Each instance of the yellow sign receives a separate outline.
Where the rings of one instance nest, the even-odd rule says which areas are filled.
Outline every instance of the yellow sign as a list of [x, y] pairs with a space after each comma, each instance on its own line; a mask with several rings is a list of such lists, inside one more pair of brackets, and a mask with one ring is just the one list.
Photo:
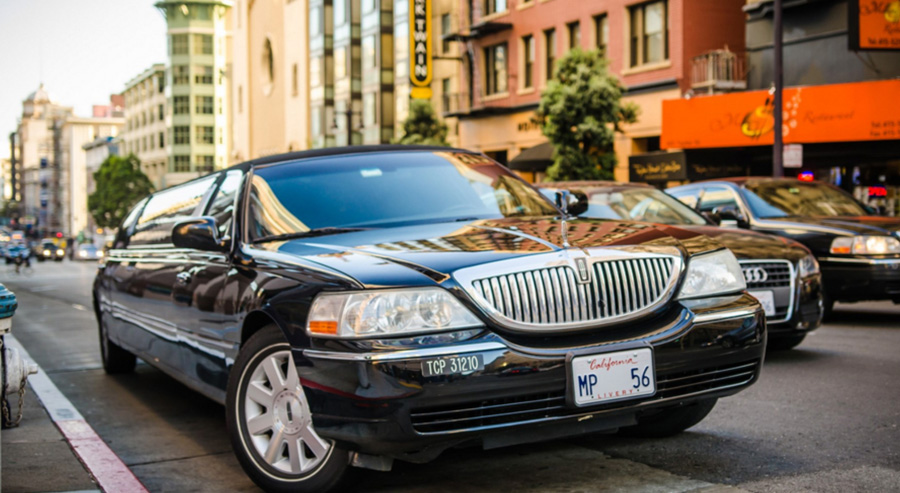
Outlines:
[[[412, 85], [418, 88], [428, 88], [432, 80], [432, 11], [431, 0], [410, 0], [410, 80]], [[415, 91], [411, 92], [413, 98], [424, 98], [424, 91]], [[430, 89], [427, 94], [430, 98]]]

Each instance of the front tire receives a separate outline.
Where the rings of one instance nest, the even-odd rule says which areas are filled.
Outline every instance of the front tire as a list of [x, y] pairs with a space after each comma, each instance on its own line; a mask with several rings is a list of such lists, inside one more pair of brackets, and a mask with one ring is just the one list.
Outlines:
[[770, 335], [768, 341], [768, 349], [775, 351], [784, 351], [792, 349], [799, 345], [805, 338], [807, 334], [803, 333], [801, 334], [796, 334], [780, 336], [774, 336]]
[[700, 401], [686, 405], [668, 409], [639, 420], [638, 424], [620, 429], [619, 434], [632, 437], [649, 438], [661, 438], [675, 435], [697, 424], [705, 418], [715, 406], [717, 399], [713, 398]]
[[226, 398], [226, 420], [233, 448], [242, 468], [255, 483], [266, 491], [281, 492], [325, 492], [335, 487], [345, 474], [349, 461], [349, 454], [330, 441], [321, 438], [314, 430], [308, 403], [291, 355], [290, 348], [277, 326], [269, 325], [255, 334], [244, 344], [231, 371]]
[[102, 313], [98, 316], [99, 334], [102, 364], [104, 369], [107, 374], [116, 374], [129, 373], [133, 372], [136, 366], [136, 356], [109, 339], [107, 322], [106, 322], [108, 315]]

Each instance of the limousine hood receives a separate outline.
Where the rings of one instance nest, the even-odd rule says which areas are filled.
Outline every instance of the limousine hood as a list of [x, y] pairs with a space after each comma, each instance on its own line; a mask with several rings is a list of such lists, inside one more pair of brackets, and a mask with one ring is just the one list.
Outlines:
[[557, 218], [525, 219], [510, 218], [503, 219], [445, 223], [368, 230], [261, 244], [255, 247], [322, 265], [351, 277], [367, 287], [415, 283], [415, 278], [424, 279], [420, 274], [437, 281], [445, 279], [457, 269], [512, 258], [555, 251], [567, 248], [576, 249], [646, 245], [675, 248], [685, 257], [697, 253], [721, 248], [721, 244], [701, 233], [680, 228], [649, 223], [583, 219], [562, 221]]
[[714, 239], [732, 251], [738, 259], [754, 260], [773, 259], [784, 259], [797, 262], [810, 253], [806, 248], [796, 241], [777, 236], [749, 231], [709, 226], [683, 226], [684, 228], [707, 236]]

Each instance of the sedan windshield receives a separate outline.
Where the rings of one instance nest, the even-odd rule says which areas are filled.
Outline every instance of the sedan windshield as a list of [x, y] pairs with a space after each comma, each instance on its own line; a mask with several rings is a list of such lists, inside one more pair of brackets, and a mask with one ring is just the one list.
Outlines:
[[256, 170], [252, 179], [249, 228], [251, 241], [262, 241], [297, 235], [344, 232], [349, 229], [520, 216], [545, 216], [559, 213], [551, 203], [523, 181], [484, 156], [449, 152], [400, 152], [396, 153], [376, 153], [312, 159], [296, 163], [262, 167]]
[[632, 189], [587, 190], [589, 206], [587, 211], [581, 217], [612, 219], [620, 219], [642, 221], [673, 225], [703, 225], [708, 223], [704, 218], [677, 200], [663, 192], [652, 188], [630, 188]]
[[818, 183], [763, 181], [745, 185], [743, 192], [752, 211], [758, 218], [770, 218], [792, 216], [863, 216], [867, 214], [864, 208], [848, 194], [826, 184]]

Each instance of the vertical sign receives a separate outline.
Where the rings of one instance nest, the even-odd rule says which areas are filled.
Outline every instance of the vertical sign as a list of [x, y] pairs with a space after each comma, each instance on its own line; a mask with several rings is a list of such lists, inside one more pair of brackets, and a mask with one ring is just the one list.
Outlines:
[[900, 0], [848, 0], [849, 11], [848, 20], [848, 37], [851, 50], [895, 50], [900, 51]]
[[783, 146], [783, 166], [786, 168], [801, 168], [803, 165], [803, 144], [788, 144]]
[[429, 99], [432, 95], [430, 84], [432, 80], [432, 29], [431, 0], [410, 0], [410, 80], [413, 87], [411, 91], [411, 97], [417, 99]]

